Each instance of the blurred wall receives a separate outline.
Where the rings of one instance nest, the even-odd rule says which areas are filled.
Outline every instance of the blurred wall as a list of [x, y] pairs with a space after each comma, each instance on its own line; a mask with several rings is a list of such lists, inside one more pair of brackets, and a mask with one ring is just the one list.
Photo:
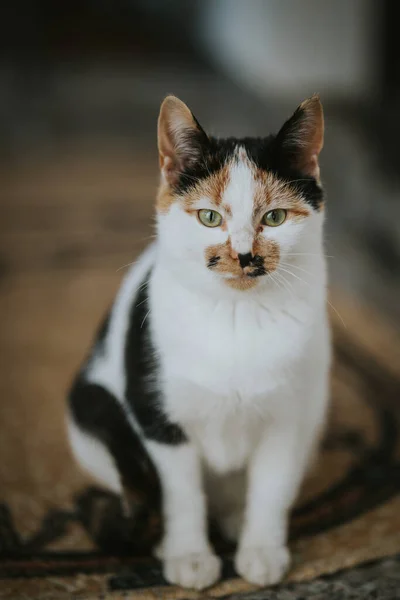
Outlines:
[[258, 0], [243, 2], [239, 0], [207, 0], [204, 4], [204, 13], [201, 25], [201, 38], [210, 57], [234, 79], [251, 90], [266, 96], [275, 96], [300, 94], [309, 95], [311, 89], [334, 97], [359, 98], [372, 92], [376, 87], [379, 65], [377, 59], [380, 41], [379, 13], [373, 0]]

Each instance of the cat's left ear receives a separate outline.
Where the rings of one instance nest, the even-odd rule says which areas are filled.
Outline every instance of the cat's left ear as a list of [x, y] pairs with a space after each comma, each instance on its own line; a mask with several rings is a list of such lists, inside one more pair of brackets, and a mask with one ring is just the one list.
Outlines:
[[279, 132], [276, 139], [279, 149], [283, 154], [284, 159], [300, 172], [306, 175], [315, 178], [319, 183], [320, 173], [318, 158], [324, 142], [324, 119], [322, 105], [318, 95], [315, 95], [306, 100], [300, 105], [292, 116], [283, 126]]
[[181, 173], [188, 167], [192, 166], [201, 158], [204, 147], [208, 144], [208, 137], [195, 118], [188, 107], [180, 100], [174, 96], [167, 96], [161, 106], [158, 122], [158, 145], [160, 165], [162, 175], [167, 182], [171, 185], [177, 182]]

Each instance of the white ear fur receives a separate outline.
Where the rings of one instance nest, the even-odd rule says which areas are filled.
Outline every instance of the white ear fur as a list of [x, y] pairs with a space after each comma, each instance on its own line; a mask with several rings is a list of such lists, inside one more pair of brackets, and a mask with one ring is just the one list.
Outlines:
[[320, 153], [323, 147], [324, 139], [324, 122], [323, 109], [318, 95], [315, 95], [304, 101], [297, 109], [293, 115], [284, 125], [278, 134], [277, 139], [282, 148], [283, 152], [287, 154], [298, 170], [305, 174], [314, 177], [318, 182], [320, 174], [318, 159]]
[[160, 165], [161, 171], [163, 176], [168, 183], [173, 184], [179, 176], [179, 174], [187, 165], [195, 162], [200, 158], [201, 154], [202, 144], [207, 143], [207, 136], [200, 126], [187, 106], [175, 96], [167, 96], [161, 106], [158, 122], [158, 145]]

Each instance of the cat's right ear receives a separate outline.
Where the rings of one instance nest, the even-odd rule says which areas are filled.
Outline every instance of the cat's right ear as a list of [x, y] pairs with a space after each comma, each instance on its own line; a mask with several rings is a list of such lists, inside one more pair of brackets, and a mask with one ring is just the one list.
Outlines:
[[208, 142], [208, 137], [186, 105], [175, 96], [167, 96], [161, 106], [158, 122], [158, 141], [159, 159], [162, 176], [171, 186], [176, 183], [181, 173], [194, 164], [201, 158], [204, 147]]

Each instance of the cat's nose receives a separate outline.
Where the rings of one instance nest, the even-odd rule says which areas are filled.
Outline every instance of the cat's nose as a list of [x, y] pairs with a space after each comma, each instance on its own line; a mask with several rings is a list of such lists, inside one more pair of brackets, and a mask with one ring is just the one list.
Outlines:
[[252, 254], [251, 253], [248, 253], [244, 254], [238, 254], [239, 261], [241, 266], [243, 269], [247, 266], [249, 266], [253, 258]]

